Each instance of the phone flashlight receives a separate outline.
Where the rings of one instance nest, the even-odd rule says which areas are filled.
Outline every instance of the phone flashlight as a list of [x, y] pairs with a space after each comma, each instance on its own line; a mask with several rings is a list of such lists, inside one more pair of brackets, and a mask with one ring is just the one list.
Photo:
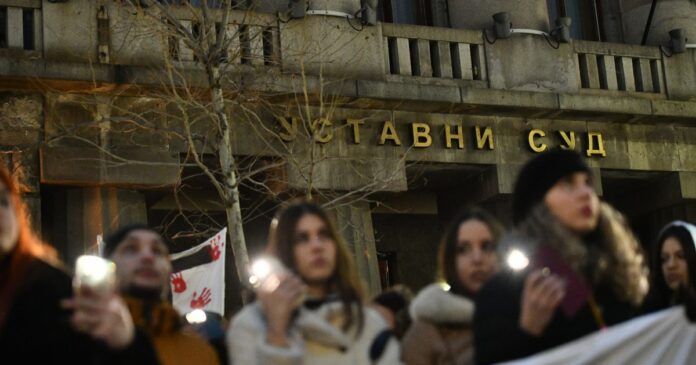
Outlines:
[[207, 318], [207, 317], [206, 313], [202, 310], [200, 309], [196, 309], [186, 314], [185, 317], [188, 323], [193, 324], [198, 324], [206, 322]]
[[512, 270], [519, 271], [525, 269], [529, 265], [530, 261], [528, 257], [521, 250], [517, 249], [512, 249], [509, 253], [506, 260], [507, 264]]
[[255, 288], [260, 288], [267, 291], [274, 291], [280, 284], [280, 275], [286, 272], [286, 270], [284, 266], [278, 259], [271, 256], [265, 256], [257, 259], [252, 263], [250, 270], [249, 283]]
[[74, 288], [77, 290], [84, 285], [97, 292], [102, 293], [107, 293], [113, 291], [115, 287], [115, 263], [97, 256], [89, 255], [83, 255], [77, 258], [75, 268], [75, 275], [73, 281]]

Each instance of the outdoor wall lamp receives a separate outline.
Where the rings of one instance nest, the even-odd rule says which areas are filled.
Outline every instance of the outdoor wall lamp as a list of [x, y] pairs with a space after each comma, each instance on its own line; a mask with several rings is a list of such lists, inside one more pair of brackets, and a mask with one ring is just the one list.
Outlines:
[[551, 34], [554, 35], [557, 42], [568, 43], [570, 42], [571, 38], [570, 32], [570, 28], [572, 23], [572, 18], [568, 17], [560, 17], [555, 20], [556, 25], [556, 29], [552, 30]]
[[[560, 43], [569, 43], [571, 39], [570, 32], [570, 26], [572, 22], [572, 19], [568, 17], [561, 17], [556, 20], [556, 27], [552, 30], [550, 34], [543, 31], [533, 29], [513, 28], [510, 14], [507, 12], [500, 12], [493, 15], [494, 25], [494, 31], [495, 39], [492, 41], [488, 40], [488, 36], [485, 30], [484, 34], [489, 43], [493, 43], [498, 39], [505, 39], [510, 38], [512, 34], [527, 34], [543, 36], [552, 47], [557, 49]], [[552, 44], [551, 37], [555, 40], [557, 44]]]
[[304, 18], [307, 12], [307, 0], [289, 0], [288, 9], [289, 7], [289, 14], [291, 18]]
[[677, 28], [669, 31], [670, 39], [670, 46], [672, 50], [672, 54], [680, 54], [686, 52], [687, 49], [696, 49], [696, 44], [691, 44], [687, 43], [688, 39], [686, 35], [686, 31], [681, 28]]
[[510, 20], [511, 18], [509, 12], [500, 12], [493, 15], [494, 23], [495, 21], [494, 30], [496, 39], [506, 39], [510, 37], [512, 32], [512, 24]]

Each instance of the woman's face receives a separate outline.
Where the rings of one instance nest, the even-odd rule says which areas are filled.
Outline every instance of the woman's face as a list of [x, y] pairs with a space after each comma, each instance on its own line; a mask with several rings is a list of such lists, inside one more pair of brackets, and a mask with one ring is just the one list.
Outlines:
[[556, 218], [567, 228], [579, 234], [583, 234], [593, 231], [596, 227], [598, 223], [599, 213], [599, 200], [595, 192], [588, 174], [584, 172], [577, 172], [568, 175], [559, 180], [545, 195], [544, 202], [547, 207]]
[[13, 250], [17, 243], [18, 235], [17, 219], [10, 194], [3, 182], [0, 182], [0, 257], [4, 256]]
[[305, 214], [297, 223], [293, 239], [294, 243], [293, 251], [297, 272], [308, 286], [324, 286], [336, 269], [336, 245], [327, 226], [320, 217], [313, 214]]
[[677, 238], [673, 237], [669, 237], [664, 242], [661, 249], [661, 253], [662, 272], [666, 283], [669, 288], [675, 291], [680, 285], [685, 286], [689, 286], [689, 273], [688, 266], [683, 249]]
[[456, 267], [458, 278], [465, 288], [472, 293], [477, 293], [489, 278], [496, 272], [498, 264], [498, 257], [496, 251], [496, 247], [492, 233], [487, 225], [482, 221], [475, 219], [471, 219], [463, 222], [459, 227], [457, 235], [456, 258]]

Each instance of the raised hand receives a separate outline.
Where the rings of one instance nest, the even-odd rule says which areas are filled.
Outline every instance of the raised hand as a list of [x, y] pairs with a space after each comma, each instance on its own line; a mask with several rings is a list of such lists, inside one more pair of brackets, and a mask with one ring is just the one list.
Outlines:
[[93, 290], [84, 285], [78, 289], [75, 297], [61, 301], [62, 307], [74, 311], [70, 321], [72, 327], [76, 330], [90, 335], [105, 342], [108, 346], [114, 349], [122, 349], [131, 343], [135, 335], [134, 325], [127, 307], [121, 298], [113, 293], [101, 293]]
[[519, 323], [521, 329], [535, 336], [540, 336], [547, 327], [555, 312], [565, 296], [565, 285], [562, 279], [555, 275], [546, 273], [541, 270], [536, 270], [527, 277], [522, 294], [521, 307]]
[[182, 274], [183, 273], [177, 272], [179, 273], [173, 273], [171, 276], [171, 283], [173, 287], [173, 291], [176, 293], [181, 293], [185, 291], [186, 291], [187, 286]]
[[204, 288], [202, 291], [200, 296], [198, 296], [196, 291], [194, 291], [192, 299], [190, 304], [191, 308], [198, 309], [203, 308], [208, 304], [211, 302], [211, 292], [209, 288]]
[[262, 286], [257, 292], [258, 299], [261, 304], [267, 323], [267, 328], [266, 341], [273, 346], [288, 347], [287, 329], [293, 313], [306, 289], [302, 281], [294, 275], [287, 273], [274, 278], [278, 285], [270, 285]]

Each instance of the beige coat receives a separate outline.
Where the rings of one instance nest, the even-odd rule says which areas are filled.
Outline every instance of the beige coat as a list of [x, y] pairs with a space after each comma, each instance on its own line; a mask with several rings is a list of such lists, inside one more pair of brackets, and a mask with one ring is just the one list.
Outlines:
[[383, 365], [400, 364], [398, 342], [392, 337], [387, 344], [381, 356], [376, 362], [370, 361], [369, 351], [378, 335], [387, 329], [385, 321], [374, 309], [364, 307], [364, 328], [358, 336], [354, 327], [346, 333], [340, 329], [342, 314], [342, 304], [337, 301], [326, 303], [313, 310], [302, 308], [290, 329], [290, 346], [286, 348], [269, 345], [265, 340], [266, 325], [258, 302], [245, 306], [234, 318], [227, 335], [229, 357], [234, 365], [370, 365]]
[[438, 284], [432, 284], [421, 291], [415, 298], [410, 307], [410, 313], [414, 323], [408, 331], [402, 341], [402, 359], [406, 365], [466, 365], [473, 364], [473, 334], [471, 328], [471, 322], [473, 318], [474, 304], [470, 299], [444, 291]]

